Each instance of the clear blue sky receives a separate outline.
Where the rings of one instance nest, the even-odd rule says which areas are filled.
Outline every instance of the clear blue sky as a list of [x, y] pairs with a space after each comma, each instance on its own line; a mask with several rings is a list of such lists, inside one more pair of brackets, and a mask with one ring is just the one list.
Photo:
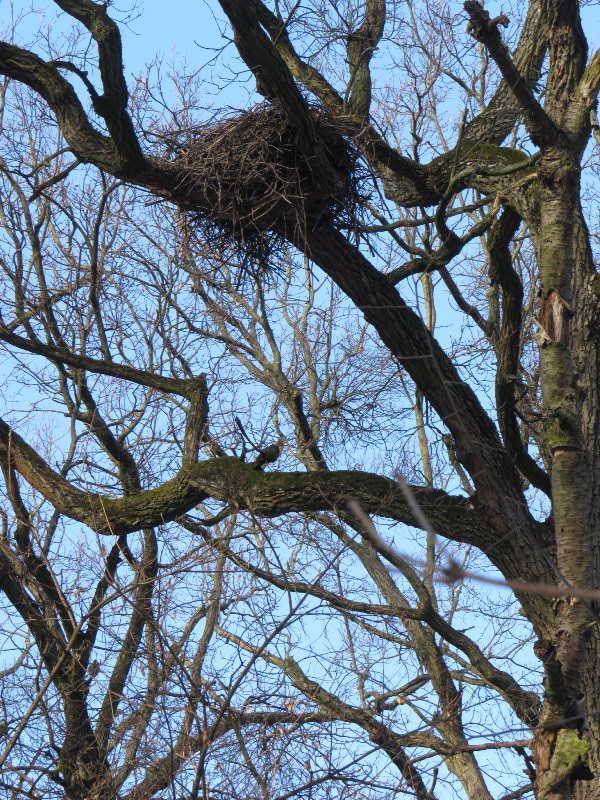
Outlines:
[[[159, 0], [147, 0], [139, 5], [138, 16], [132, 20], [128, 26], [121, 26], [126, 66], [129, 71], [136, 72], [140, 69], [157, 54], [161, 53], [168, 61], [185, 59], [197, 66], [210, 58], [210, 53], [200, 49], [199, 45], [205, 47], [215, 47], [224, 43], [214, 13], [215, 9], [220, 10], [217, 2], [210, 4], [204, 0], [173, 0], [169, 4]], [[220, 12], [221, 29], [224, 29], [223, 16]]]
[[[232, 34], [227, 20], [216, 0], [172, 0], [171, 4], [159, 0], [146, 0], [138, 4], [137, 11], [129, 23], [122, 25], [122, 16], [113, 8], [112, 15], [120, 24], [123, 46], [125, 75], [131, 89], [133, 82], [131, 78], [145, 75], [147, 66], [157, 58], [161, 58], [163, 75], [170, 73], [173, 66], [175, 72], [189, 74], [201, 70], [205, 94], [202, 104], [206, 106], [243, 108], [262, 99], [254, 92], [255, 84], [248, 71], [239, 74], [244, 67], [231, 40]], [[163, 89], [168, 90], [168, 83], [163, 81]], [[126, 8], [120, 2], [118, 8]], [[219, 52], [225, 46], [225, 53]], [[228, 66], [234, 69], [229, 73]]]
[[[223, 43], [219, 27], [228, 34], [227, 24], [223, 25], [224, 15], [216, 0], [173, 0], [169, 3], [159, 0], [146, 0], [139, 4], [138, 18], [131, 23], [128, 30], [122, 29], [128, 65], [132, 72], [142, 66], [156, 54], [160, 52], [168, 59], [172, 56], [176, 58], [185, 58], [198, 65], [209, 57], [209, 53], [201, 51], [196, 43], [208, 47], [214, 47]], [[581, 11], [591, 49], [600, 46], [600, 15], [596, 4], [587, 4]]]

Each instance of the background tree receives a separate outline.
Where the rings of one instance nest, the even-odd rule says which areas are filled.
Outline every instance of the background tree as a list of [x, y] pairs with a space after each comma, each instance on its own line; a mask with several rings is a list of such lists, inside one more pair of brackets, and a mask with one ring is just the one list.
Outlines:
[[[460, 9], [436, 2], [216, 2], [264, 102], [237, 113], [206, 114], [199, 77], [181, 75], [175, 94], [147, 77], [127, 89], [119, 29], [106, 6], [86, 0], [56, 0], [60, 23], [28, 40], [16, 22], [1, 45], [2, 105], [0, 213], [2, 286], [0, 328], [7, 385], [0, 425], [0, 458], [4, 478], [0, 564], [3, 646], [0, 698], [1, 786], [10, 796], [78, 799], [215, 798], [497, 797], [590, 798], [600, 797], [599, 631], [594, 589], [600, 589], [598, 282], [593, 256], [597, 219], [591, 141], [600, 76], [599, 55], [589, 59], [578, 6], [569, 0], [532, 0], [524, 15], [491, 16], [475, 1]], [[514, 597], [465, 582], [465, 571], [491, 568], [513, 583]], [[449, 562], [451, 584], [436, 580]]]

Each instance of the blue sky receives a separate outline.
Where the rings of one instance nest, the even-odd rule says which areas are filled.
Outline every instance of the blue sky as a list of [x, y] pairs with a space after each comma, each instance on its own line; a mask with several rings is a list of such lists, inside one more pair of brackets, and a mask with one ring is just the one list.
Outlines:
[[[160, 0], [147, 0], [138, 6], [137, 16], [126, 29], [122, 29], [127, 68], [135, 72], [156, 54], [161, 53], [169, 60], [172, 56], [177, 60], [185, 57], [190, 63], [199, 65], [210, 57], [209, 51], [203, 51], [200, 47], [213, 47], [223, 45], [222, 31], [228, 34], [227, 26], [222, 24], [224, 15], [216, 1], [200, 0], [172, 0], [171, 4]], [[600, 15], [596, 4], [586, 4], [582, 11], [587, 36], [592, 49], [600, 46]], [[500, 7], [495, 1], [487, 6]]]
[[210, 57], [210, 53], [200, 48], [218, 46], [223, 42], [219, 28], [213, 12], [208, 3], [201, 0], [174, 0], [170, 3], [165, 3], [161, 0], [148, 0], [140, 5], [136, 16], [129, 25], [121, 27], [127, 71], [138, 72], [156, 53], [162, 53], [167, 60], [174, 59], [179, 60], [184, 58], [199, 65]]

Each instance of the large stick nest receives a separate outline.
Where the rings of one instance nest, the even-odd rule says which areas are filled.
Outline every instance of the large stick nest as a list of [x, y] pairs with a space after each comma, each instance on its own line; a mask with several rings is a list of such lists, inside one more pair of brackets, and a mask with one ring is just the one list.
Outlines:
[[292, 238], [322, 214], [351, 225], [360, 200], [360, 178], [356, 151], [339, 126], [322, 112], [314, 111], [314, 124], [330, 162], [342, 178], [341, 187], [327, 195], [317, 188], [311, 161], [304, 156], [296, 131], [278, 107], [261, 105], [226, 120], [178, 133], [175, 162], [191, 195], [203, 197], [206, 211], [194, 214], [193, 219], [207, 241], [218, 242], [220, 247], [233, 245], [251, 259], [262, 254], [265, 244], [275, 239]]

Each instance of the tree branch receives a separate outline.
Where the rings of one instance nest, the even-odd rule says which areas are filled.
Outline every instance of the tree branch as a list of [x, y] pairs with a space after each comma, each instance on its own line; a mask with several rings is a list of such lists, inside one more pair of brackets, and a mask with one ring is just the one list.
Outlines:
[[462, 381], [455, 367], [418, 316], [404, 302], [385, 276], [379, 273], [364, 256], [331, 226], [321, 223], [311, 227], [304, 242], [298, 242], [316, 263], [330, 276], [364, 314], [365, 318], [377, 331], [381, 339], [406, 370], [419, 388], [427, 397], [444, 423], [452, 433], [456, 444], [458, 457], [475, 479], [476, 486], [484, 502], [498, 495], [498, 480], [505, 485], [506, 496], [512, 496], [525, 509], [518, 475], [503, 450], [494, 425], [469, 386]]
[[295, 688], [302, 692], [309, 701], [318, 705], [321, 711], [330, 714], [332, 719], [343, 721], [358, 725], [369, 735], [369, 739], [377, 744], [388, 756], [401, 773], [419, 800], [435, 800], [426, 788], [419, 773], [411, 765], [411, 761], [403, 749], [407, 746], [433, 746], [438, 752], [445, 749], [445, 743], [432, 733], [412, 732], [401, 734], [395, 733], [387, 726], [375, 719], [372, 711], [351, 706], [326, 690], [318, 683], [307, 677], [296, 661], [288, 655], [284, 660], [263, 648], [254, 647], [235, 634], [218, 627], [218, 634], [247, 651], [258, 656], [277, 667], [285, 673]]
[[496, 400], [499, 425], [505, 445], [522, 474], [535, 486], [550, 496], [551, 488], [550, 480], [547, 474], [527, 452], [523, 444], [516, 416], [515, 384], [519, 368], [520, 359], [523, 289], [519, 278], [513, 267], [510, 250], [510, 243], [521, 223], [521, 218], [514, 210], [507, 208], [491, 230], [488, 240], [488, 249], [490, 261], [490, 282], [499, 284], [502, 291], [502, 320], [498, 348], [496, 380]]
[[513, 62], [498, 30], [499, 25], [506, 27], [509, 21], [505, 14], [493, 19], [477, 0], [466, 0], [464, 7], [469, 17], [468, 32], [486, 48], [519, 103], [534, 142], [539, 145], [550, 146], [558, 140], [559, 132], [553, 122], [533, 95], [528, 84]]
[[82, 161], [96, 164], [101, 168], [113, 173], [117, 168], [117, 152], [111, 139], [98, 132], [90, 123], [79, 99], [70, 83], [62, 77], [57, 67], [41, 59], [33, 53], [6, 42], [0, 42], [0, 72], [5, 75], [28, 86], [40, 95], [48, 104], [54, 113], [63, 135], [71, 148]]
[[463, 652], [468, 658], [473, 668], [505, 698], [520, 719], [530, 726], [537, 725], [539, 711], [539, 699], [535, 693], [523, 690], [515, 679], [508, 673], [495, 667], [473, 640], [464, 633], [455, 629], [429, 604], [422, 604], [416, 609], [391, 603], [385, 605], [351, 600], [328, 590], [318, 584], [289, 579], [256, 566], [235, 553], [224, 541], [211, 536], [209, 530], [190, 519], [183, 519], [182, 524], [193, 533], [202, 535], [205, 541], [226, 555], [228, 559], [244, 571], [285, 591], [303, 595], [307, 594], [322, 600], [343, 613], [376, 615], [386, 617], [395, 616], [403, 620], [418, 620], [424, 622], [447, 642]]
[[286, 115], [297, 131], [298, 144], [311, 167], [315, 184], [326, 194], [333, 194], [343, 185], [344, 177], [334, 168], [316, 131], [311, 114], [305, 100], [296, 85], [286, 65], [277, 50], [258, 24], [256, 13], [250, 10], [245, 0], [219, 0], [221, 6], [227, 15], [233, 28], [236, 46], [243, 60], [255, 76], [259, 92], [272, 100], [280, 103]]
[[182, 461], [183, 465], [187, 465], [197, 463], [200, 444], [206, 439], [208, 428], [208, 415], [209, 411], [208, 400], [208, 389], [205, 375], [201, 375], [196, 380], [196, 386], [189, 391], [190, 405], [186, 418], [186, 423], [183, 446]]
[[[40, 456], [15, 432], [0, 420], [0, 451], [26, 480], [62, 513], [87, 525], [100, 534], [116, 535], [159, 525], [178, 518], [208, 497], [220, 500], [240, 509], [248, 509], [259, 516], [274, 517], [289, 513], [329, 510], [354, 498], [370, 513], [418, 526], [401, 491], [394, 481], [371, 473], [357, 471], [305, 472], [259, 472], [252, 463], [245, 464], [232, 457], [216, 458], [183, 467], [176, 476], [156, 488], [117, 499], [80, 490], [52, 470]], [[434, 525], [449, 538], [457, 538], [461, 541], [484, 540], [487, 527], [484, 516], [473, 507], [473, 500], [451, 496], [440, 490], [412, 487], [415, 497]]]
[[53, 0], [60, 8], [83, 24], [95, 41], [98, 49], [100, 74], [103, 86], [103, 95], [92, 95], [92, 101], [96, 112], [103, 117], [121, 160], [132, 165], [141, 165], [144, 159], [132, 121], [126, 109], [129, 95], [123, 72], [121, 39], [118, 27], [106, 12], [107, 4], [98, 4], [88, 0]]
[[[512, 131], [518, 118], [521, 114], [521, 108], [508, 82], [503, 79], [485, 109], [465, 125], [462, 138], [471, 142], [482, 142], [500, 145]], [[532, 91], [538, 82], [547, 47], [547, 41], [544, 16], [541, 7], [541, 0], [529, 0], [527, 13], [513, 57], [515, 68], [524, 79], [528, 88]]]
[[159, 375], [127, 365], [115, 363], [111, 361], [94, 359], [86, 356], [75, 354], [65, 348], [45, 343], [33, 338], [27, 338], [12, 332], [11, 327], [0, 323], [0, 339], [23, 351], [42, 356], [52, 362], [58, 364], [64, 364], [75, 368], [126, 380], [164, 392], [185, 397], [190, 397], [194, 390], [194, 380], [173, 378]]
[[386, 5], [385, 0], [366, 0], [363, 19], [358, 29], [349, 33], [346, 46], [350, 73], [350, 78], [347, 91], [350, 91], [349, 106], [350, 111], [358, 117], [368, 119], [370, 110], [372, 83], [370, 68], [370, 62], [382, 36], [386, 17]]

